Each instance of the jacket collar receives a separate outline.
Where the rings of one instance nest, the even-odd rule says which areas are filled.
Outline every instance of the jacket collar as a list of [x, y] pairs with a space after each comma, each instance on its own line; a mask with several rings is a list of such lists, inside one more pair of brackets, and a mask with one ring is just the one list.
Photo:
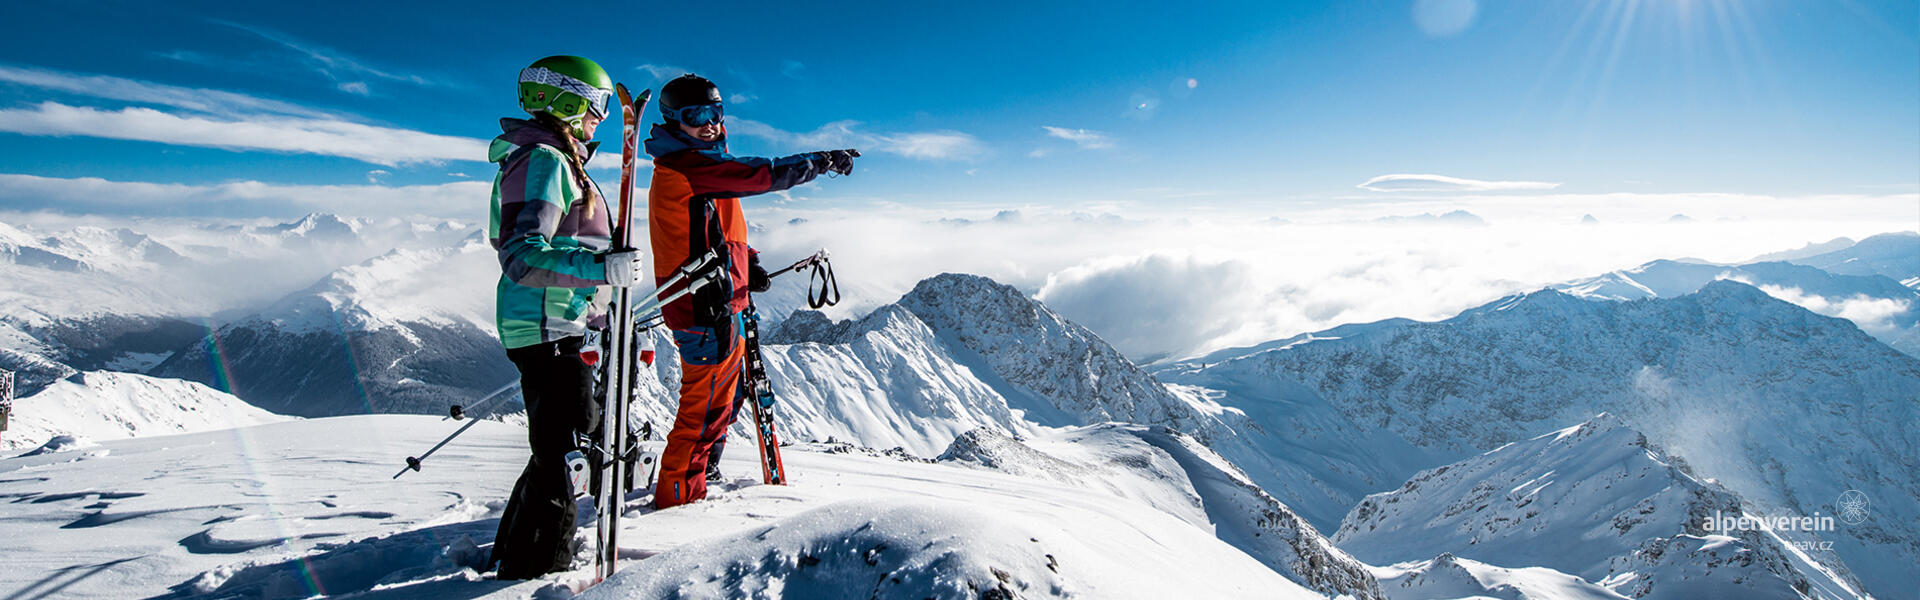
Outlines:
[[[505, 159], [507, 154], [520, 147], [537, 144], [551, 147], [564, 152], [567, 145], [559, 134], [531, 120], [514, 118], [501, 118], [500, 123], [503, 133], [494, 139], [489, 158], [493, 163]], [[590, 159], [599, 146], [598, 142], [575, 144], [579, 149], [578, 158], [584, 163]]]
[[652, 125], [649, 138], [645, 142], [646, 152], [655, 159], [677, 152], [686, 150], [727, 152], [725, 125], [721, 127], [722, 135], [718, 140], [710, 142], [696, 139], [686, 135], [676, 126], [664, 122]]

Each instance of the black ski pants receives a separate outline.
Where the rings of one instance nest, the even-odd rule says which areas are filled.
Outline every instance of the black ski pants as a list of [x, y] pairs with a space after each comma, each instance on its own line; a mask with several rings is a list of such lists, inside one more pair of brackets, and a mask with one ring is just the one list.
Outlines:
[[594, 389], [593, 370], [578, 356], [583, 339], [576, 337], [506, 351], [521, 375], [522, 393], [528, 413], [528, 435], [532, 456], [514, 487], [497, 532], [488, 565], [499, 563], [499, 579], [530, 579], [570, 567], [576, 511], [568, 480], [565, 455], [579, 448], [581, 437], [598, 428], [601, 411]]

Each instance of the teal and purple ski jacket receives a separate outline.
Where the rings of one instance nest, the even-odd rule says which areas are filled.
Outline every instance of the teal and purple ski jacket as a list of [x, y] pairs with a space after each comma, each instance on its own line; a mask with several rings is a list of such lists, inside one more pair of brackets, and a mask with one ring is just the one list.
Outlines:
[[[595, 305], [595, 298], [612, 298], [600, 290], [606, 283], [604, 261], [597, 255], [611, 244], [611, 209], [598, 189], [582, 190], [565, 155], [565, 143], [556, 133], [531, 121], [510, 118], [500, 120], [504, 133], [491, 142], [488, 160], [501, 165], [493, 186], [489, 236], [503, 270], [496, 293], [496, 323], [500, 339], [506, 348], [519, 348], [585, 334], [589, 320], [604, 315], [604, 307]], [[589, 194], [602, 198], [592, 215], [585, 214]]]

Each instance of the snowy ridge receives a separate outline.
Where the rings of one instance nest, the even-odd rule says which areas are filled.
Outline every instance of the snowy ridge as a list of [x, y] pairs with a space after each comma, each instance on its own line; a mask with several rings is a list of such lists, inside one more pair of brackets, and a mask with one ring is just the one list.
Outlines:
[[125, 438], [187, 433], [275, 422], [286, 419], [252, 406], [235, 397], [193, 382], [158, 378], [129, 373], [95, 371], [76, 374], [32, 395], [16, 400], [9, 430], [0, 435], [0, 448], [15, 449], [38, 446], [57, 436], [66, 435], [95, 442]]
[[[856, 321], [841, 322], [835, 335], [817, 337], [827, 343], [769, 344], [763, 347], [769, 372], [783, 406], [776, 414], [784, 439], [797, 440], [837, 438], [879, 448], [900, 447], [919, 456], [934, 456], [960, 434], [982, 427], [1031, 433], [1036, 427], [1015, 416], [1006, 399], [955, 359], [923, 322], [899, 305], [887, 305]], [[800, 312], [769, 339], [794, 338], [799, 330], [825, 319], [814, 312]], [[752, 437], [743, 422], [734, 430], [737, 435]]]
[[1910, 231], [1899, 231], [1871, 236], [1843, 249], [1789, 261], [1794, 263], [1819, 268], [1840, 275], [1880, 275], [1899, 281], [1920, 277], [1920, 232]]
[[1023, 442], [989, 430], [970, 432], [955, 441], [939, 460], [1057, 482], [1137, 500], [1217, 536], [1295, 582], [1328, 595], [1372, 599], [1384, 597], [1364, 565], [1337, 548], [1288, 508], [1252, 484], [1237, 468], [1190, 437], [1163, 427], [1112, 424], [1062, 430]]
[[1030, 419], [1045, 425], [1091, 424], [1111, 421], [1165, 425], [1200, 436], [1207, 435], [1197, 426], [1198, 412], [1087, 329], [1065, 319], [1011, 287], [974, 275], [944, 274], [921, 281], [899, 304], [914, 313], [954, 349], [966, 352], [963, 362], [984, 367], [1007, 384], [1004, 392]]
[[[1591, 421], [1418, 474], [1397, 490], [1373, 495], [1354, 508], [1333, 538], [1338, 544], [1366, 560], [1383, 563], [1417, 560], [1420, 555], [1438, 551], [1501, 566], [1544, 567], [1581, 577], [1629, 597], [1687, 597], [1735, 593], [1744, 598], [1858, 598], [1860, 585], [1842, 568], [1836, 573], [1795, 559], [1779, 537], [1760, 531], [1713, 532], [1707, 529], [1716, 515], [1744, 515], [1740, 498], [1720, 486], [1698, 480], [1647, 444], [1646, 438], [1604, 413]], [[1818, 536], [1794, 532], [1793, 539], [1817, 549]], [[1829, 553], [1804, 549], [1830, 565], [1839, 561]]]
[[282, 414], [321, 416], [375, 412], [443, 413], [447, 404], [473, 400], [518, 376], [504, 356], [492, 326], [492, 283], [498, 276], [491, 248], [472, 233], [455, 246], [424, 249], [401, 249], [340, 269], [306, 289], [287, 296], [259, 313], [220, 327], [208, 341], [188, 347], [151, 370], [155, 374], [198, 381], [228, 390], [257, 405]]
[[1880, 275], [1837, 275], [1812, 267], [1782, 262], [1764, 262], [1741, 265], [1719, 265], [1661, 260], [1650, 262], [1635, 268], [1550, 286], [1568, 294], [1592, 300], [1621, 301], [1654, 298], [1672, 298], [1696, 292], [1710, 282], [1726, 278], [1757, 287], [1772, 296], [1826, 316], [1846, 318], [1885, 343], [1910, 355], [1920, 356], [1920, 291]]
[[1577, 577], [1542, 567], [1531, 567], [1511, 569], [1487, 564], [1444, 553], [1434, 559], [1372, 568], [1391, 600], [1437, 600], [1461, 598], [1496, 598], [1502, 600], [1620, 600], [1626, 597]]
[[[0, 279], [9, 282], [0, 292], [0, 368], [24, 370], [21, 389], [28, 394], [71, 372], [93, 370], [145, 371], [177, 351], [205, 338], [210, 315], [224, 316], [238, 310], [252, 310], [304, 287], [339, 267], [351, 265], [396, 248], [448, 248], [470, 229], [457, 223], [443, 223], [423, 229], [399, 219], [377, 223], [318, 213], [290, 223], [252, 227], [142, 223], [139, 230], [81, 226], [58, 232], [0, 223]], [[461, 315], [491, 313], [465, 292], [409, 298], [413, 306], [450, 308]]]
[[[962, 432], [984, 426], [1015, 434], [1029, 433], [1037, 426], [1076, 426], [1118, 421], [1170, 427], [1197, 439], [1244, 470], [1254, 482], [1313, 523], [1330, 528], [1365, 493], [1388, 487], [1439, 459], [1384, 431], [1362, 428], [1319, 399], [1277, 403], [1256, 400], [1224, 407], [1234, 398], [1208, 389], [1167, 385], [1147, 375], [1099, 338], [1010, 287], [977, 276], [946, 274], [923, 281], [895, 305], [884, 306], [862, 320], [833, 322], [814, 312], [797, 312], [769, 336], [768, 363], [782, 406], [778, 423], [792, 440], [833, 437], [882, 448], [901, 446], [931, 457]], [[741, 423], [733, 434], [751, 435]], [[665, 344], [661, 360], [672, 362]]]
[[[1627, 302], [1590, 302], [1550, 290], [1497, 301], [1445, 321], [1402, 325], [1248, 356], [1177, 376], [1174, 380], [1226, 391], [1225, 406], [1327, 404], [1374, 435], [1391, 435], [1454, 460], [1599, 412], [1611, 412], [1654, 442], [1746, 499], [1758, 514], [1789, 515], [1835, 514], [1840, 494], [1854, 489], [1873, 499], [1874, 517], [1826, 539], [1870, 593], [1913, 580], [1920, 555], [1920, 506], [1910, 473], [1920, 471], [1920, 435], [1904, 424], [1920, 419], [1920, 361], [1870, 339], [1850, 322], [1822, 317], [1733, 281], [1716, 281], [1685, 297]], [[1310, 474], [1306, 479], [1352, 492], [1358, 487]], [[1393, 458], [1391, 451], [1356, 457], [1358, 463]], [[1251, 462], [1233, 458], [1252, 473]]]

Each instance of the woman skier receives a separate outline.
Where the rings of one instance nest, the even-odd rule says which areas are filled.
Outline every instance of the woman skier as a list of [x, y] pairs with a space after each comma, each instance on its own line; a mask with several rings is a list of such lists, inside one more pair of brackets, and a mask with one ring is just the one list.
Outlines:
[[787, 190], [829, 172], [850, 175], [857, 150], [838, 150], [807, 153], [771, 159], [728, 154], [721, 93], [711, 81], [689, 73], [663, 85], [657, 101], [666, 122], [653, 126], [645, 146], [654, 163], [648, 210], [655, 282], [663, 283], [690, 260], [715, 251], [727, 277], [665, 307], [662, 311], [680, 354], [683, 370], [679, 406], [660, 464], [653, 504], [660, 509], [705, 498], [707, 469], [734, 418], [741, 390], [744, 352], [741, 312], [749, 306], [748, 292], [765, 291], [771, 284], [747, 238], [748, 226], [738, 197]]
[[611, 296], [601, 286], [632, 286], [641, 268], [638, 252], [607, 253], [612, 227], [608, 204], [584, 168], [598, 144], [588, 143], [607, 112], [613, 85], [607, 73], [593, 61], [575, 56], [553, 56], [537, 61], [519, 73], [519, 101], [532, 120], [502, 118], [503, 133], [491, 142], [488, 160], [500, 164], [493, 188], [489, 234], [503, 271], [496, 289], [496, 327], [509, 359], [518, 369], [529, 422], [528, 434], [532, 455], [516, 484], [498, 528], [488, 565], [499, 564], [499, 579], [530, 579], [571, 566], [576, 485], [567, 466], [569, 452], [584, 451], [600, 418], [591, 369], [579, 356], [588, 329], [605, 327], [605, 304]]

